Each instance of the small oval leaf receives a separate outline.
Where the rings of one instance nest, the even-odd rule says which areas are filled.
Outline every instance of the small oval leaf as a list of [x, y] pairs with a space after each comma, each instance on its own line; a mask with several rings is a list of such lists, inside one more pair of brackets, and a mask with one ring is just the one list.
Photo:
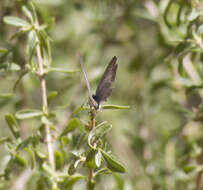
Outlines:
[[39, 110], [31, 109], [25, 109], [18, 111], [15, 115], [17, 119], [28, 119], [42, 116], [43, 114], [43, 112]]
[[16, 120], [12, 114], [7, 113], [5, 116], [5, 119], [9, 127], [9, 128], [14, 136], [15, 138], [19, 138], [20, 136], [19, 128], [18, 124]]
[[95, 177], [101, 174], [110, 174], [113, 172], [109, 169], [107, 168], [103, 168], [101, 169], [96, 172], [95, 171], [94, 177]]
[[27, 164], [26, 160], [17, 154], [15, 154], [14, 157], [14, 161], [19, 165], [25, 167]]
[[25, 20], [17, 17], [11, 16], [5, 16], [3, 19], [3, 20], [6, 24], [15, 26], [20, 27], [28, 27], [30, 24]]
[[72, 119], [71, 119], [65, 127], [63, 131], [60, 136], [63, 136], [75, 130], [79, 125], [80, 124], [78, 119], [76, 118]]
[[107, 164], [107, 167], [111, 170], [115, 172], [124, 173], [125, 171], [125, 169], [122, 165], [122, 164], [117, 161], [111, 156], [107, 153], [101, 149], [100, 150], [101, 152], [103, 157]]
[[49, 93], [47, 97], [47, 98], [48, 106], [52, 100], [58, 95], [58, 92], [57, 91], [53, 91]]
[[1, 54], [6, 53], [9, 51], [5, 48], [0, 47], [0, 52]]
[[73, 176], [69, 178], [65, 185], [66, 190], [67, 189], [71, 189], [71, 188], [77, 181], [87, 178], [84, 176]]
[[62, 153], [60, 151], [56, 150], [54, 153], [55, 161], [56, 169], [61, 169], [63, 167], [64, 163], [64, 161]]
[[99, 149], [98, 151], [95, 155], [95, 163], [97, 167], [100, 167], [101, 165], [101, 153]]
[[98, 125], [91, 131], [90, 132], [88, 136], [88, 145], [93, 149], [97, 148], [93, 146], [91, 141], [92, 137], [94, 137], [94, 141], [96, 141], [104, 136], [112, 127], [113, 126], [109, 124], [105, 121], [103, 122]]
[[25, 147], [24, 150], [29, 154], [31, 162], [31, 168], [33, 169], [35, 165], [35, 156], [34, 152], [31, 148], [27, 147]]
[[12, 93], [0, 93], [0, 98], [10, 98], [14, 95]]

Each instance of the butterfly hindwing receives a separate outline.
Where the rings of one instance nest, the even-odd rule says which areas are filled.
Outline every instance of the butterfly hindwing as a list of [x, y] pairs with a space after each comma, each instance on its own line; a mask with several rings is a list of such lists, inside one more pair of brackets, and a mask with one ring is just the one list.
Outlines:
[[96, 90], [96, 96], [95, 94], [94, 98], [98, 103], [98, 104], [103, 101], [106, 101], [109, 96], [110, 96], [112, 91], [111, 84], [114, 82], [116, 74], [118, 64], [117, 66], [116, 62], [117, 60], [116, 56], [114, 56], [108, 65], [100, 81]]

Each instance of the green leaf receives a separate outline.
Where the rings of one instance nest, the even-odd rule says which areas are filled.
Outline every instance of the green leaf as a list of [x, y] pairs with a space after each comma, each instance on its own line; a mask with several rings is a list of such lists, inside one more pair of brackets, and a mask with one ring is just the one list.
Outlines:
[[63, 136], [60, 138], [61, 146], [64, 147], [71, 142], [70, 138], [66, 136]]
[[73, 176], [69, 178], [65, 184], [65, 188], [67, 189], [71, 189], [74, 184], [78, 181], [87, 178], [84, 176]]
[[22, 10], [23, 12], [31, 22], [32, 24], [34, 21], [34, 20], [33, 16], [31, 12], [26, 6], [22, 6]]
[[13, 93], [0, 93], [0, 98], [11, 98], [13, 95]]
[[101, 152], [103, 157], [107, 164], [107, 167], [111, 170], [115, 172], [124, 173], [125, 171], [125, 169], [120, 162], [117, 161], [111, 156], [107, 153], [101, 149], [99, 149]]
[[95, 177], [101, 174], [112, 174], [112, 171], [109, 169], [107, 168], [103, 168], [101, 169], [96, 172], [95, 171], [94, 177]]
[[43, 112], [39, 110], [31, 109], [25, 109], [18, 111], [15, 115], [17, 119], [28, 119], [42, 116], [43, 114]]
[[93, 150], [89, 151], [89, 153], [87, 155], [86, 160], [83, 165], [85, 167], [86, 167], [90, 168], [95, 169], [97, 166], [95, 162], [95, 156], [97, 152], [98, 151]]
[[91, 141], [93, 136], [94, 137], [94, 141], [95, 141], [103, 137], [112, 127], [113, 126], [109, 124], [105, 121], [106, 122], [103, 122], [97, 126], [91, 131], [90, 132], [88, 136], [88, 145], [93, 149], [97, 148], [95, 146], [94, 148], [94, 144], [93, 146]]
[[12, 139], [9, 137], [4, 137], [0, 138], [0, 144], [4, 143], [5, 142], [10, 142]]
[[10, 38], [10, 40], [12, 40], [18, 37], [31, 30], [32, 29], [31, 26], [30, 27], [24, 28], [22, 28], [13, 34]]
[[60, 136], [63, 136], [75, 130], [79, 125], [80, 124], [78, 119], [76, 118], [72, 119], [71, 119], [65, 127], [63, 131]]
[[72, 163], [69, 167], [68, 169], [68, 173], [69, 175], [73, 175], [76, 171], [76, 169], [74, 165], [76, 163]]
[[42, 167], [44, 170], [45, 171], [46, 171], [49, 175], [54, 176], [55, 174], [54, 170], [51, 168], [51, 166], [45, 163], [43, 163]]
[[34, 152], [31, 148], [27, 147], [24, 148], [24, 149], [29, 155], [31, 159], [30, 158], [31, 162], [31, 168], [33, 169], [35, 165], [35, 156]]
[[130, 109], [130, 106], [126, 106], [116, 105], [102, 105], [101, 108], [104, 109]]
[[19, 127], [17, 122], [13, 115], [8, 113], [5, 115], [5, 119], [9, 127], [9, 128], [16, 139], [20, 137]]
[[45, 154], [38, 150], [35, 150], [36, 154], [40, 159], [45, 160], [47, 157]]
[[72, 73], [78, 72], [78, 70], [71, 70], [60, 68], [56, 68], [52, 67], [48, 70], [51, 72], [59, 72], [71, 74]]
[[62, 153], [60, 151], [56, 150], [54, 153], [55, 161], [56, 169], [61, 169], [63, 167], [64, 163], [64, 161]]
[[0, 47], [0, 53], [3, 54], [8, 52], [9, 51], [5, 48]]
[[28, 27], [31, 25], [25, 20], [17, 17], [9, 16], [5, 16], [3, 19], [3, 20], [6, 24], [15, 26], [20, 27]]
[[19, 165], [25, 167], [27, 164], [26, 160], [22, 157], [17, 154], [15, 154], [14, 157], [14, 162], [15, 162]]
[[47, 98], [48, 106], [52, 100], [58, 95], [58, 92], [57, 91], [53, 91], [49, 93], [47, 97]]
[[85, 107], [82, 105], [78, 106], [73, 112], [74, 116], [75, 115], [81, 112], [83, 110], [87, 110], [83, 108]]
[[32, 141], [32, 137], [29, 136], [29, 137], [25, 139], [21, 142], [20, 142], [16, 148], [17, 151], [23, 149], [29, 145]]
[[196, 169], [197, 166], [195, 165], [185, 165], [187, 166], [183, 166], [185, 167], [183, 168], [186, 173], [189, 173], [195, 169]]

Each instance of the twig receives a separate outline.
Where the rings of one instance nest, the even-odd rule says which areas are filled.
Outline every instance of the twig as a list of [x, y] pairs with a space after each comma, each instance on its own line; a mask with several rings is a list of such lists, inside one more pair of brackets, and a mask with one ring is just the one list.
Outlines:
[[[39, 72], [40, 82], [41, 90], [42, 102], [43, 112], [47, 114], [48, 112], [47, 94], [46, 89], [46, 82], [44, 77], [46, 76], [44, 74], [43, 63], [40, 48], [39, 43], [36, 48], [37, 52], [37, 56], [39, 68]], [[55, 171], [55, 164], [53, 151], [52, 140], [50, 128], [51, 127], [47, 124], [45, 124], [45, 129], [46, 137], [45, 137], [47, 145], [48, 157], [50, 165], [53, 171]], [[53, 190], [55, 188], [57, 188], [57, 184], [54, 182], [53, 182], [52, 186]]]
[[[96, 113], [95, 115], [95, 110], [91, 110], [89, 114], [90, 114], [90, 118], [91, 122], [90, 127], [90, 131], [94, 129], [95, 127], [95, 119]], [[89, 171], [88, 179], [87, 184], [87, 190], [89, 190], [92, 182], [93, 180], [93, 172], [94, 172], [92, 168], [90, 168]], [[93, 143], [95, 142], [91, 143], [91, 144], [95, 144]]]
[[202, 180], [202, 172], [203, 171], [199, 172], [197, 177], [196, 184], [196, 190], [201, 190], [201, 186], [202, 182], [201, 184]]

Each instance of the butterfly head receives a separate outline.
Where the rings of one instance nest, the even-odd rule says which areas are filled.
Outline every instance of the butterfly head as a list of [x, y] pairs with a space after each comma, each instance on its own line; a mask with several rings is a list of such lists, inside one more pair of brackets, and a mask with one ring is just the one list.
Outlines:
[[89, 97], [89, 103], [90, 107], [94, 107], [95, 110], [99, 110], [101, 106], [100, 103], [97, 98], [96, 95], [91, 95], [93, 96]]

